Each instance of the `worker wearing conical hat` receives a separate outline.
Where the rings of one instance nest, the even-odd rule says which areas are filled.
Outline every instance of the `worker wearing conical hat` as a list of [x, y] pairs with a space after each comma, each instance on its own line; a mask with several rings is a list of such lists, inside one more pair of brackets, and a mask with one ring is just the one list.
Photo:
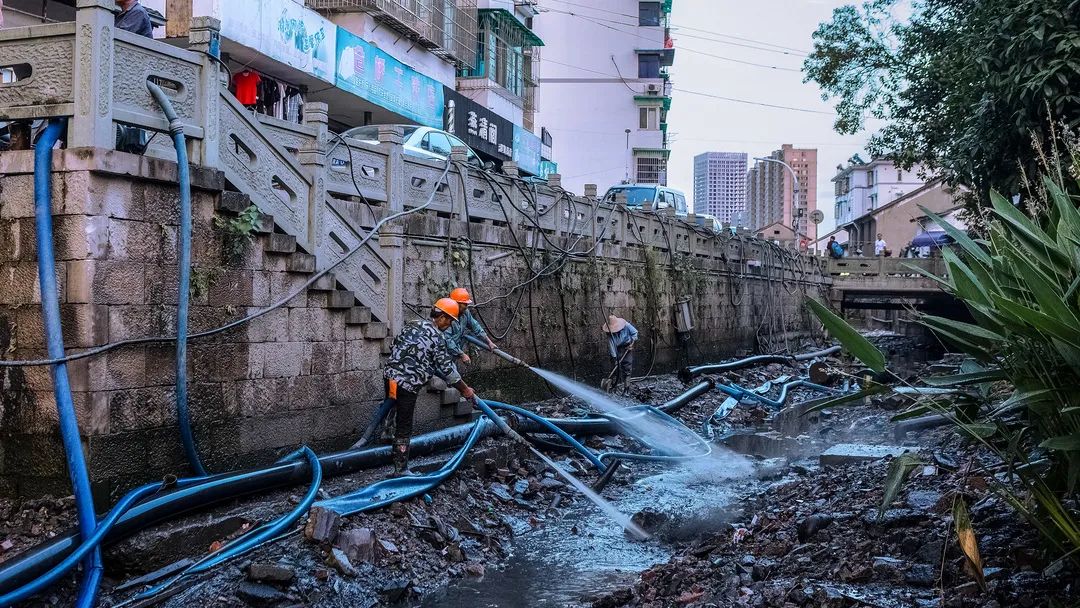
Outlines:
[[609, 343], [609, 352], [615, 372], [612, 388], [613, 392], [621, 385], [623, 392], [629, 391], [629, 381], [632, 376], [634, 355], [633, 350], [639, 334], [637, 329], [626, 320], [611, 314], [603, 327], [603, 332], [608, 335]]

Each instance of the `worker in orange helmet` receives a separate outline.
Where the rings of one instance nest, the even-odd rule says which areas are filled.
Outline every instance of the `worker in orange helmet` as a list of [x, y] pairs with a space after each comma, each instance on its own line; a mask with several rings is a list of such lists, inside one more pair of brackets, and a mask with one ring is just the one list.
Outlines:
[[456, 321], [444, 335], [448, 349], [453, 356], [464, 363], [469, 363], [470, 359], [465, 350], [465, 335], [470, 334], [487, 342], [488, 348], [493, 351], [497, 348], [495, 343], [491, 340], [482, 326], [467, 308], [475, 303], [468, 290], [459, 286], [451, 292], [449, 297], [458, 303], [461, 309], [461, 313]]
[[390, 355], [384, 369], [386, 397], [375, 418], [359, 445], [371, 440], [375, 429], [393, 406], [396, 412], [392, 455], [395, 475], [413, 475], [408, 466], [409, 449], [413, 428], [414, 411], [419, 391], [437, 375], [456, 388], [464, 398], [471, 401], [475, 398], [475, 392], [462, 379], [446, 346], [443, 335], [460, 316], [460, 304], [449, 298], [442, 298], [435, 303], [430, 313], [430, 320], [416, 320], [408, 322], [393, 342]]

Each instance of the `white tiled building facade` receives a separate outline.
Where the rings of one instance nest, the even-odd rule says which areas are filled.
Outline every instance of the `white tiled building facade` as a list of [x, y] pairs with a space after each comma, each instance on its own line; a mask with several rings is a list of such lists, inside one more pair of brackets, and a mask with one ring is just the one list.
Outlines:
[[719, 221], [737, 225], [746, 220], [746, 177], [748, 157], [746, 153], [726, 152], [707, 152], [694, 157], [694, 209], [696, 213], [704, 213], [714, 216]]

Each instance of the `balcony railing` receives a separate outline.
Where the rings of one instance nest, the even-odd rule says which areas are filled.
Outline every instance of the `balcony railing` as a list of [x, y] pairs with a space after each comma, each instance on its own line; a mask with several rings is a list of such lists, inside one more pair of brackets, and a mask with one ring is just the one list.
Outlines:
[[476, 0], [306, 0], [306, 5], [313, 9], [368, 13], [387, 26], [407, 37], [415, 40], [434, 54], [465, 68], [472, 68], [475, 55], [475, 44], [478, 22]]

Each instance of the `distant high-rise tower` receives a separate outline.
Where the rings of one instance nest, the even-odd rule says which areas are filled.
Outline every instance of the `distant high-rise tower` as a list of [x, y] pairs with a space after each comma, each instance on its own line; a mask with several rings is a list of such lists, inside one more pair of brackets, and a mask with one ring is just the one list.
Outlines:
[[732, 152], [707, 152], [694, 157], [694, 209], [696, 213], [706, 213], [716, 217], [719, 221], [738, 225], [745, 219], [746, 201], [746, 190], [747, 154]]
[[793, 229], [800, 241], [813, 242], [817, 237], [816, 225], [810, 221], [810, 216], [816, 208], [817, 194], [817, 150], [795, 148], [789, 144], [784, 144], [781, 149], [772, 153], [768, 158], [785, 163], [792, 168], [798, 180], [798, 198], [794, 196], [794, 184], [791, 171], [778, 162], [759, 161], [746, 173], [746, 185], [750, 228], [756, 231], [778, 222]]

